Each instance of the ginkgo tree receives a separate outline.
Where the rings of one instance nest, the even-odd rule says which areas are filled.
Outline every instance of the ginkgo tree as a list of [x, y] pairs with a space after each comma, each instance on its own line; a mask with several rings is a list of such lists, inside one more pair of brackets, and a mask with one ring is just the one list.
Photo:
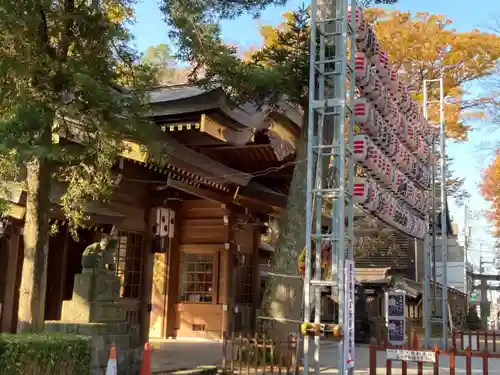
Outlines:
[[500, 237], [500, 151], [497, 151], [494, 158], [487, 168], [483, 171], [481, 184], [480, 185], [480, 190], [483, 196], [490, 204], [490, 209], [487, 214], [489, 219], [493, 225], [493, 236]]
[[[221, 34], [220, 20], [249, 13], [254, 15], [270, 4], [283, 3], [270, 0], [251, 0], [235, 2], [228, 0], [210, 1], [196, 0], [163, 0], [163, 7], [173, 40], [177, 43], [180, 58], [191, 63], [195, 67], [190, 79], [202, 86], [221, 85], [236, 102], [246, 102], [272, 105], [285, 98], [304, 112], [303, 130], [307, 129], [309, 57], [309, 14], [307, 8], [284, 14], [284, 20], [279, 26], [265, 26], [261, 28], [263, 43], [261, 47], [251, 51], [240, 58], [241, 53], [235, 46], [224, 43]], [[456, 105], [453, 111], [446, 112], [449, 120], [447, 127], [449, 136], [462, 140], [466, 139], [468, 127], [460, 113], [462, 109], [480, 104], [480, 100], [473, 102], [464, 100], [463, 84], [488, 74], [499, 55], [498, 39], [491, 35], [474, 31], [469, 33], [459, 33], [450, 28], [450, 23], [444, 17], [367, 9], [368, 18], [375, 24], [377, 37], [393, 63], [403, 71], [402, 79], [409, 83], [415, 97], [419, 100], [423, 80], [443, 73], [446, 81], [446, 96], [454, 96]], [[275, 275], [298, 275], [297, 258], [305, 243], [305, 163], [301, 162], [305, 157], [305, 132], [297, 146], [297, 159], [291, 184], [286, 211], [280, 221], [280, 235], [271, 264], [272, 272], [267, 282], [260, 315], [269, 317], [275, 334], [281, 335], [294, 330], [294, 325], [285, 322], [301, 320], [302, 287], [300, 280]], [[474, 63], [457, 61], [472, 58]]]
[[[4, 180], [22, 179], [18, 172], [23, 169], [24, 187], [27, 193], [24, 232], [24, 257], [19, 299], [18, 331], [40, 331], [43, 327], [49, 227], [50, 193], [53, 180], [67, 187], [61, 201], [63, 209], [72, 227], [80, 225], [84, 217], [85, 201], [106, 199], [111, 192], [112, 180], [111, 170], [124, 146], [123, 139], [133, 139], [147, 146], [155, 136], [155, 128], [145, 117], [147, 88], [153, 83], [152, 69], [138, 64], [138, 55], [130, 47], [131, 36], [125, 24], [134, 17], [129, 0], [97, 0], [91, 1], [69, 0], [0, 0], [0, 147], [0, 177]], [[81, 146], [70, 142], [55, 142], [57, 133], [64, 138], [73, 133], [79, 128]]]

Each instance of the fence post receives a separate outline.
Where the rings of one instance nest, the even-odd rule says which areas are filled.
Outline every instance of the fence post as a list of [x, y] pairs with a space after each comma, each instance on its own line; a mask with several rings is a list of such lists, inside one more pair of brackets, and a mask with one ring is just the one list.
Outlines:
[[243, 351], [244, 339], [242, 334], [240, 332], [239, 337], [239, 344], [237, 348], [237, 352], [238, 368], [239, 374], [241, 374], [243, 365]]
[[[229, 366], [231, 370], [231, 373], [234, 373], [235, 367], [235, 362], [234, 358], [235, 358], [234, 352], [235, 348], [235, 341], [236, 339], [234, 331], [231, 336], [232, 336], [230, 346], [230, 359]], [[226, 348], [225, 353], [229, 352], [228, 351]]]
[[294, 374], [297, 375], [299, 374], [299, 360], [297, 347], [298, 349], [300, 342], [300, 337], [298, 334], [294, 336], [294, 341], [295, 345], [294, 350]]
[[369, 375], [376, 375], [377, 369], [377, 363], [376, 359], [377, 355], [377, 339], [373, 337], [370, 341], [369, 354], [370, 358], [369, 359]]
[[[420, 343], [418, 335], [415, 334], [414, 339], [414, 349], [416, 350], [420, 349]], [[421, 362], [417, 362], [418, 374], [418, 375], [422, 375], [423, 373], [423, 363]]]
[[252, 338], [250, 334], [251, 333], [247, 333], [247, 339], [245, 342], [246, 350], [244, 350], [247, 354], [246, 353], [247, 363], [247, 371], [250, 372], [251, 360], [251, 352]]
[[480, 331], [478, 331], [480, 330], [476, 331], [477, 341], [477, 351], [480, 351]]
[[434, 375], [439, 375], [439, 348], [437, 344], [435, 344], [433, 350], [435, 354], [435, 358], [436, 360], [434, 364]]
[[471, 362], [471, 348], [469, 347], [467, 347], [465, 351], [465, 359], [466, 375], [472, 375]]
[[485, 336], [485, 348], [488, 349], [488, 330], [485, 330], [484, 334]]
[[455, 357], [456, 349], [454, 348], [452, 348], [449, 353], [449, 375], [455, 375]]
[[488, 375], [488, 351], [487, 347], [485, 347], [482, 353], [483, 371], [483, 375]]
[[[386, 359], [386, 375], [392, 375], [392, 361], [388, 359]], [[385, 350], [390, 347], [389, 342], [388, 344], [388, 339], [387, 335], [384, 335], [384, 348]]]
[[454, 328], [452, 331], [452, 346], [455, 350], [456, 348], [456, 331]]
[[222, 352], [222, 367], [224, 371], [225, 373], [227, 369], [227, 360], [226, 356], [227, 346], [227, 332], [225, 331], [223, 331], [223, 335]]
[[267, 343], [265, 334], [263, 334], [262, 337], [263, 358], [263, 375], [266, 375], [267, 357], [267, 347], [266, 343]]
[[493, 339], [493, 352], [496, 352], [496, 332], [494, 329], [492, 333]]
[[464, 332], [462, 331], [460, 332], [461, 340], [461, 345], [460, 350], [463, 351], [464, 349]]

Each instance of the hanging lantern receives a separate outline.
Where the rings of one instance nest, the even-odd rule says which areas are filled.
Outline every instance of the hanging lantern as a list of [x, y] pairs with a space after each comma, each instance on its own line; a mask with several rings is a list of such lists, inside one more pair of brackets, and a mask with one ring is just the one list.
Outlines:
[[153, 253], [166, 253], [169, 247], [170, 241], [174, 236], [175, 211], [165, 208], [156, 208], [156, 223], [153, 230], [153, 240], [152, 249]]

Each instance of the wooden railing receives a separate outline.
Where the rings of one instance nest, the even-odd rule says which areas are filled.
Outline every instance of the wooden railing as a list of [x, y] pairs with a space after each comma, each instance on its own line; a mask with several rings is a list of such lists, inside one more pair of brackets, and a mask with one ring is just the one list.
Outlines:
[[298, 337], [290, 335], [286, 340], [279, 340], [261, 335], [228, 335], [225, 333], [223, 339], [221, 369], [224, 374], [251, 374], [262, 373], [263, 375], [270, 374], [298, 374], [299, 366], [297, 355], [299, 341]]
[[497, 345], [497, 340], [500, 340], [500, 332], [492, 331], [460, 331], [454, 330], [452, 333], [452, 347], [458, 350], [464, 350], [468, 347], [473, 351], [481, 351], [485, 350], [491, 352], [497, 352], [497, 347], [500, 352], [500, 341]]
[[[480, 351], [473, 351], [469, 346], [463, 350], [459, 350], [453, 347], [449, 350], [440, 350], [436, 344], [431, 350], [435, 356], [435, 360], [432, 364], [432, 370], [434, 375], [439, 375], [443, 369], [448, 370], [450, 375], [454, 375], [457, 373], [456, 360], [459, 357], [464, 357], [465, 361], [465, 369], [460, 368], [459, 373], [463, 374], [465, 370], [465, 375], [473, 375], [472, 364], [472, 358], [482, 358], [481, 374], [489, 375], [489, 359], [500, 359], [500, 353], [495, 353], [489, 352], [487, 347]], [[372, 339], [370, 346], [370, 364], [369, 375], [380, 375], [381, 371], [377, 372], [377, 353], [382, 352], [387, 353], [387, 349], [394, 349], [421, 350], [420, 340], [417, 335], [413, 335], [412, 345], [395, 347], [388, 344], [386, 340], [383, 345], [379, 345], [375, 339]], [[385, 375], [391, 375], [393, 368], [393, 360], [386, 358], [385, 365]], [[401, 375], [408, 375], [408, 361], [397, 361], [401, 363]], [[423, 362], [417, 362], [417, 375], [424, 375], [424, 369]], [[449, 357], [444, 366], [444, 362], [440, 365], [440, 357]], [[478, 369], [474, 369], [474, 374], [477, 373]]]

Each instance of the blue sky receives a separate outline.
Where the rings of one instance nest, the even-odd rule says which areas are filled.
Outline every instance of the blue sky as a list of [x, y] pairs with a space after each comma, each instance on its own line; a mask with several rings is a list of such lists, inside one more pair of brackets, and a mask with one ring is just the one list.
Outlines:
[[[453, 167], [458, 175], [466, 178], [466, 189], [473, 194], [469, 204], [473, 212], [479, 213], [489, 207], [478, 193], [478, 185], [480, 178], [480, 171], [488, 165], [493, 153], [491, 147], [499, 137], [493, 129], [493, 125], [485, 123], [477, 123], [474, 130], [470, 135], [470, 140], [464, 144], [449, 144], [448, 152], [455, 160]], [[493, 16], [500, 16], [500, 5], [498, 0], [476, 0], [472, 2], [464, 0], [401, 0], [397, 6], [391, 6], [386, 8], [417, 12], [425, 11], [436, 14], [443, 14], [453, 20], [453, 27], [460, 31], [467, 31], [473, 28], [486, 28], [493, 23]], [[250, 17], [243, 17], [233, 21], [223, 23], [223, 34], [227, 42], [237, 44], [244, 47], [261, 44], [257, 26], [264, 24], [278, 24], [281, 20], [281, 14], [288, 9], [293, 9], [305, 3], [303, 0], [291, 0], [285, 8], [269, 8], [264, 12], [259, 20], [255, 20]], [[148, 46], [169, 42], [168, 31], [163, 21], [155, 0], [139, 0], [136, 10], [137, 21], [132, 27], [138, 49], [143, 52]], [[469, 221], [472, 226], [473, 234], [472, 238], [473, 242], [472, 254], [476, 264], [479, 262], [479, 244], [484, 251], [491, 247], [492, 241], [488, 234], [487, 222], [482, 218]], [[463, 228], [464, 217], [463, 210], [450, 202], [450, 207], [454, 220]], [[489, 143], [489, 149], [479, 151], [480, 146], [486, 139]]]

